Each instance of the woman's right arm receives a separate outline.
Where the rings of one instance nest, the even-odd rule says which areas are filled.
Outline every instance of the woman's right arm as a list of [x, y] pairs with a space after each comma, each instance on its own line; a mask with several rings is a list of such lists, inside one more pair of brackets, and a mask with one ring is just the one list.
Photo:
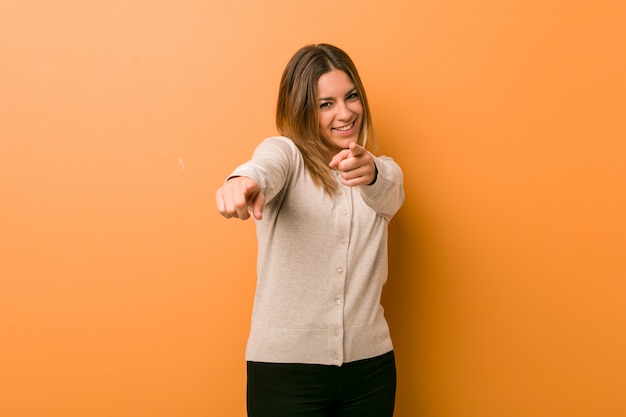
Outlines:
[[229, 176], [226, 182], [216, 193], [216, 202], [219, 213], [228, 218], [239, 218], [243, 220], [249, 218], [249, 208], [257, 220], [261, 220], [264, 204], [275, 197], [285, 185], [290, 175], [297, 152], [295, 145], [290, 140], [280, 137], [273, 137], [265, 140], [255, 149], [252, 159], [236, 168], [234, 172]]
[[216, 193], [216, 204], [219, 213], [226, 218], [238, 218], [242, 220], [246, 220], [250, 217], [249, 210], [252, 211], [254, 218], [261, 221], [263, 208], [265, 203], [265, 197], [259, 186], [255, 181], [248, 177], [242, 176], [238, 176], [229, 179]]

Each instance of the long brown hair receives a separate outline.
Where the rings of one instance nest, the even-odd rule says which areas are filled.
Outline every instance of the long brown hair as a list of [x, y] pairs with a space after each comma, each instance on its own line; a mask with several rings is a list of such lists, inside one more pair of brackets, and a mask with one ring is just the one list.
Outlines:
[[314, 182], [331, 195], [337, 188], [337, 184], [326, 159], [327, 149], [321, 140], [318, 121], [317, 88], [318, 79], [324, 74], [334, 69], [344, 71], [354, 84], [363, 106], [363, 121], [358, 144], [364, 146], [373, 144], [375, 140], [372, 125], [371, 117], [366, 94], [354, 63], [346, 53], [337, 47], [327, 44], [307, 45], [297, 51], [287, 64], [282, 76], [279, 89], [276, 116], [276, 124], [280, 134], [290, 138], [298, 148], [303, 156], [304, 162]]

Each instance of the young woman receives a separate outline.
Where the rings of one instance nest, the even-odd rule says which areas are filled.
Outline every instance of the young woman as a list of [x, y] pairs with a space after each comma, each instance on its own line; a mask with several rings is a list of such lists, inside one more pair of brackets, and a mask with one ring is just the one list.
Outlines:
[[402, 170], [390, 157], [372, 155], [364, 146], [374, 140], [370, 113], [364, 89], [354, 64], [346, 53], [330, 44], [304, 46], [292, 57], [283, 73], [279, 90], [276, 121], [280, 136], [268, 138], [257, 147], [251, 160], [236, 168], [216, 194], [217, 209], [225, 218], [256, 219], [258, 245], [257, 284], [251, 327], [246, 353], [248, 380], [247, 397], [249, 417], [348, 417], [389, 417], [393, 416], [396, 382], [395, 363], [389, 331], [380, 302], [382, 289], [387, 277], [387, 243], [388, 223], [404, 201]]

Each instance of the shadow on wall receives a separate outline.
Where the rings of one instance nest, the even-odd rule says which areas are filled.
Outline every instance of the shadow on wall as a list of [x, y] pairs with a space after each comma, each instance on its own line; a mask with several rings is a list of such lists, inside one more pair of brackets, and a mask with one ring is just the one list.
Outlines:
[[404, 206], [390, 222], [389, 245], [389, 277], [384, 289], [382, 302], [390, 327], [396, 355], [398, 372], [397, 415], [421, 415], [421, 411], [427, 409], [426, 399], [429, 382], [424, 379], [427, 375], [429, 322], [432, 322], [432, 308], [436, 292], [434, 267], [437, 254], [433, 244], [436, 231], [432, 229], [432, 223], [422, 211], [411, 203], [410, 197], [416, 195], [404, 186], [408, 198]]

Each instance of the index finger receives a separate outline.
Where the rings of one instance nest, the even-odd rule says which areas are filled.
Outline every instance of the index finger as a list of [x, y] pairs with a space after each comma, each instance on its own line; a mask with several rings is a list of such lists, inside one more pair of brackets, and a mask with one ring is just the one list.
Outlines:
[[355, 156], [359, 156], [366, 152], [366, 148], [360, 145], [355, 142], [351, 142], [353, 143], [350, 143], [349, 148], [350, 156], [355, 157]]

